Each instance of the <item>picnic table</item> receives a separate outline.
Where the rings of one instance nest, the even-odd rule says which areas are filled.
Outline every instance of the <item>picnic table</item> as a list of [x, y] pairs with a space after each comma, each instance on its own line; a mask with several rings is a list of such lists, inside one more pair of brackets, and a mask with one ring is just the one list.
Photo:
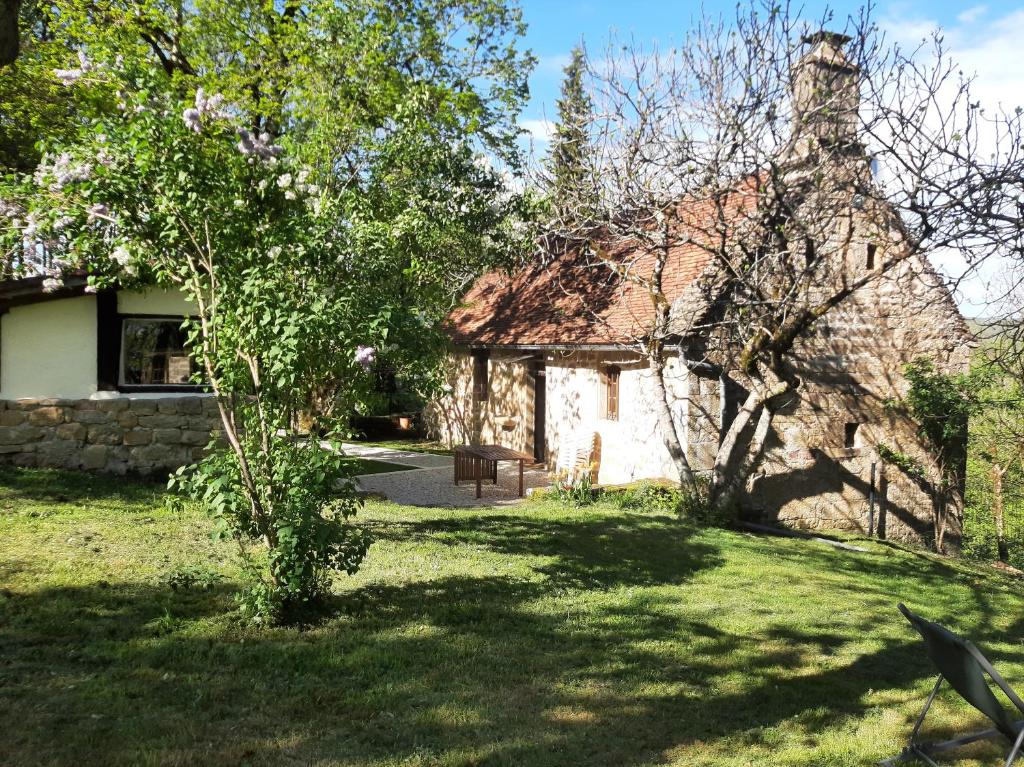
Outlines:
[[454, 480], [456, 485], [465, 480], [474, 480], [476, 484], [476, 497], [481, 498], [481, 482], [483, 478], [490, 479], [493, 484], [497, 484], [497, 465], [500, 460], [519, 461], [519, 478], [518, 493], [521, 498], [524, 494], [524, 464], [528, 461], [532, 463], [535, 456], [497, 445], [460, 445], [455, 447]]

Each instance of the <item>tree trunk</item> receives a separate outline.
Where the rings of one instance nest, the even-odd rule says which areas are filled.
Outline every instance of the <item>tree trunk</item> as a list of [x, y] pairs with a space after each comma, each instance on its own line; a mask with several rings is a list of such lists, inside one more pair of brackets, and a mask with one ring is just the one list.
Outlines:
[[770, 430], [773, 414], [766, 402], [760, 408], [757, 423], [752, 437], [732, 478], [725, 478], [724, 483], [712, 501], [722, 509], [729, 509], [741, 488], [746, 486], [747, 481], [760, 458]]
[[672, 416], [668, 395], [668, 388], [665, 381], [665, 358], [659, 349], [648, 353], [648, 361], [653, 380], [655, 391], [654, 403], [659, 427], [665, 445], [674, 464], [680, 480], [680, 485], [694, 495], [699, 492], [682, 440], [679, 435], [676, 423]]
[[0, 67], [10, 65], [17, 59], [20, 47], [19, 32], [19, 12], [21, 0], [0, 0]]
[[[784, 380], [778, 380], [770, 386], [762, 383], [753, 387], [729, 427], [718, 449], [713, 469], [709, 497], [710, 502], [716, 505], [727, 500], [726, 496], [731, 497], [735, 489], [744, 485], [748, 474], [755, 462], [750, 459], [760, 453], [770, 425], [772, 414], [767, 405], [770, 400], [786, 392], [791, 388], [791, 384]], [[759, 419], [755, 435], [747, 446], [740, 443], [740, 438], [749, 425], [752, 418], [763, 410], [765, 421]], [[735, 463], [739, 450], [747, 451], [746, 460], [740, 461], [732, 478], [727, 474], [728, 468]], [[760, 437], [760, 444], [755, 444]]]
[[998, 554], [998, 561], [1008, 564], [1008, 546], [1005, 538], [1004, 519], [1004, 507], [1003, 478], [1007, 470], [998, 464], [994, 464], [991, 471], [993, 496], [993, 514], [996, 534]]

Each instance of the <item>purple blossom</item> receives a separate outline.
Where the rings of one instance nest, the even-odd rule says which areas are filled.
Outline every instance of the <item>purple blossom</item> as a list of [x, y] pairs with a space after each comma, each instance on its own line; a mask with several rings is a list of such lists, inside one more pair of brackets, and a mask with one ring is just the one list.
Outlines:
[[226, 119], [231, 115], [223, 108], [224, 98], [222, 94], [215, 94], [211, 96], [207, 96], [203, 88], [199, 87], [196, 92], [193, 107], [185, 109], [182, 114], [183, 121], [187, 127], [197, 133], [201, 132], [204, 120]]
[[355, 354], [355, 361], [365, 370], [369, 370], [375, 360], [376, 350], [373, 346], [358, 345]]
[[196, 133], [200, 133], [202, 129], [201, 114], [199, 110], [195, 108], [189, 108], [184, 110], [182, 115], [185, 126]]
[[271, 137], [269, 133], [263, 133], [256, 137], [246, 129], [238, 129], [239, 140], [237, 147], [243, 155], [257, 157], [263, 160], [271, 160], [276, 158], [282, 153], [283, 148], [271, 143]]
[[105, 204], [97, 203], [89, 207], [87, 211], [87, 223], [93, 223], [99, 219], [103, 219], [110, 220], [110, 210]]

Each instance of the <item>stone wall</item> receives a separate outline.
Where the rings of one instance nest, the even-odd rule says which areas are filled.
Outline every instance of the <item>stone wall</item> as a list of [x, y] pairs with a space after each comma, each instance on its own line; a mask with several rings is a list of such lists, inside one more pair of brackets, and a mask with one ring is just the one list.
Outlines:
[[152, 399], [148, 398], [8, 400], [0, 400], [0, 462], [23, 466], [90, 470], [116, 474], [161, 475], [200, 458], [211, 436], [219, 433], [220, 422], [214, 398], [193, 395]]

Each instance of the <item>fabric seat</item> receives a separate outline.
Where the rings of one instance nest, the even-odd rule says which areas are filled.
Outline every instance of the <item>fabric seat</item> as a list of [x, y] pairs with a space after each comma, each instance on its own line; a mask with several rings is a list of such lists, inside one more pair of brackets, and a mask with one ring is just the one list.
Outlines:
[[[910, 736], [909, 743], [900, 754], [878, 763], [887, 767], [909, 761], [919, 761], [938, 767], [933, 755], [985, 739], [1001, 739], [1011, 744], [1005, 764], [1010, 767], [1019, 755], [1024, 739], [1024, 721], [1017, 718], [1024, 714], [1024, 702], [1002, 677], [974, 644], [960, 637], [939, 624], [926, 620], [912, 612], [902, 604], [898, 604], [899, 609], [924, 640], [926, 653], [940, 673]], [[945, 741], [929, 743], [917, 743], [917, 736], [927, 713], [944, 680], [966, 701], [993, 722], [993, 728]], [[991, 686], [992, 682], [1003, 692], [1017, 710], [1010, 711], [995, 697]]]

